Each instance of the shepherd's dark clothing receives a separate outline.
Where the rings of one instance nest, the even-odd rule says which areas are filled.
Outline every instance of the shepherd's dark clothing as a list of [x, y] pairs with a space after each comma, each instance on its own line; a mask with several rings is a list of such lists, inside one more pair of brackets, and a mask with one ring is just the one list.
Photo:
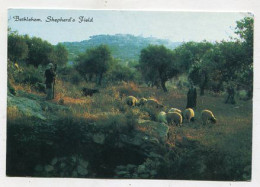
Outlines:
[[196, 103], [197, 95], [196, 88], [190, 88], [187, 94], [187, 103], [186, 108], [194, 108], [196, 107]]
[[231, 104], [235, 104], [235, 98], [234, 100], [235, 91], [233, 87], [228, 87], [227, 90], [228, 96], [225, 102], [225, 103], [229, 103], [230, 101]]
[[52, 69], [47, 69], [45, 72], [46, 82], [45, 80], [46, 88], [47, 95], [46, 99], [48, 100], [53, 99], [54, 95], [53, 97], [53, 86], [55, 79], [56, 74], [55, 73], [53, 69], [51, 68]]
[[47, 84], [48, 85], [49, 85], [54, 82], [55, 78], [55, 73], [53, 69], [47, 69], [45, 72], [46, 82], [45, 80], [46, 86], [48, 88]]

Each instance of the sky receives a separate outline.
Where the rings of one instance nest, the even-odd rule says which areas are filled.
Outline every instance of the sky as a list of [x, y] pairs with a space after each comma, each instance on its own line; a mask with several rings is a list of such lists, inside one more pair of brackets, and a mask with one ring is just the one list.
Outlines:
[[[104, 34], [112, 35], [117, 34], [131, 34], [136, 36], [151, 37], [162, 39], [167, 39], [176, 42], [200, 41], [205, 40], [212, 42], [216, 41], [227, 40], [231, 37], [237, 37], [234, 33], [236, 25], [236, 21], [240, 20], [249, 15], [248, 13], [230, 12], [181, 12], [159, 11], [130, 11], [108, 10], [77, 10], [33, 9], [8, 9], [8, 25], [13, 31], [17, 30], [19, 34], [27, 34], [32, 37], [34, 36], [39, 37], [55, 45], [60, 42], [69, 42], [87, 40], [90, 36]], [[59, 22], [50, 21], [50, 16], [54, 19], [71, 19], [71, 22]], [[18, 15], [19, 19], [30, 18], [41, 20], [42, 21], [16, 21]], [[79, 23], [79, 17], [82, 16], [92, 22], [83, 22]]]

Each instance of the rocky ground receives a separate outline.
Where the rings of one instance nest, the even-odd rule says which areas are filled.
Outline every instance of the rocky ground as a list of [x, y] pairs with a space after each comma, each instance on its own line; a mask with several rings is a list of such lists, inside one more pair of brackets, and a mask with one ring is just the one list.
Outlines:
[[[48, 162], [44, 162], [40, 161], [34, 164], [34, 171], [28, 172], [34, 176], [47, 176], [70, 177], [98, 177], [127, 178], [155, 178], [157, 174], [156, 168], [157, 168], [155, 160], [159, 161], [163, 157], [160, 155], [161, 147], [167, 140], [168, 126], [162, 123], [148, 120], [138, 119], [133, 129], [126, 132], [117, 132], [116, 138], [114, 137], [115, 133], [108, 130], [97, 127], [91, 128], [97, 124], [94, 123], [84, 124], [88, 126], [84, 132], [84, 130], [77, 132], [84, 134], [82, 141], [89, 141], [82, 146], [87, 151], [90, 147], [95, 150], [92, 155], [86, 154], [82, 150], [73, 152], [67, 155], [61, 156], [54, 156], [48, 159]], [[22, 91], [18, 91], [15, 95], [8, 93], [7, 106], [11, 108], [16, 108], [22, 115], [24, 120], [29, 118], [38, 123], [41, 123], [47, 126], [55, 126], [59, 117], [60, 112], [70, 113], [71, 108], [49, 101], [45, 101], [43, 97]], [[55, 145], [54, 137], [50, 137], [49, 140], [51, 146], [63, 146], [61, 145]], [[95, 157], [100, 159], [98, 161], [94, 159]], [[53, 134], [51, 129], [49, 133]], [[111, 143], [111, 139], [113, 139], [113, 143]], [[11, 171], [9, 175], [13, 175]], [[78, 142], [71, 142], [72, 144]], [[48, 150], [52, 151], [53, 149]]]

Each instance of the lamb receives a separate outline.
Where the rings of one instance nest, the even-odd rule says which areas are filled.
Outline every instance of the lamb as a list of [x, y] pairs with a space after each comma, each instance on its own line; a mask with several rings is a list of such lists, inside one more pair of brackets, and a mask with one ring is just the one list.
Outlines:
[[132, 96], [128, 96], [126, 99], [126, 101], [127, 105], [132, 106], [136, 106], [138, 102], [138, 99], [136, 97]]
[[193, 109], [189, 108], [188, 108], [184, 110], [183, 115], [184, 121], [186, 119], [188, 122], [193, 121], [194, 121], [195, 114]]
[[83, 88], [82, 91], [84, 96], [89, 96], [87, 95], [91, 96], [95, 93], [99, 93], [99, 90], [97, 89]]
[[182, 111], [176, 108], [171, 108], [171, 110], [170, 108], [168, 112], [177, 112], [181, 114], [182, 112]]
[[182, 124], [182, 121], [183, 119], [181, 114], [177, 112], [168, 112], [166, 115], [167, 121], [170, 125], [171, 124], [175, 123], [176, 125], [177, 126]]
[[163, 111], [161, 111], [157, 116], [157, 120], [158, 122], [167, 124], [168, 123], [167, 120], [166, 114], [167, 115], [164, 111]]
[[216, 119], [212, 112], [209, 110], [203, 110], [201, 114], [202, 115], [201, 119], [202, 117], [202, 121], [204, 125], [207, 124], [208, 121], [211, 121], [212, 123], [216, 123]]

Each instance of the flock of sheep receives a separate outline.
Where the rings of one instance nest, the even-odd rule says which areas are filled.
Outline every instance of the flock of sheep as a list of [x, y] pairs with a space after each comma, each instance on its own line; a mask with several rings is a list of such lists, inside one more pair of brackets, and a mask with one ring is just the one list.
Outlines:
[[[180, 110], [176, 108], [171, 108], [166, 112], [162, 111], [157, 114], [156, 120], [161, 123], [164, 123], [169, 125], [173, 125], [180, 126], [183, 122], [184, 120], [188, 122], [193, 121], [194, 121], [195, 117], [195, 114], [193, 109], [192, 108], [188, 108], [183, 111], [183, 112]], [[132, 96], [128, 96], [127, 98], [126, 96], [126, 104], [130, 106], [143, 106], [155, 109], [156, 111], [161, 110], [165, 107], [155, 99], [151, 99], [141, 98], [139, 101], [136, 97]], [[201, 118], [202, 122], [205, 126], [205, 124], [209, 123], [207, 122], [216, 123], [216, 119], [212, 112], [209, 110], [203, 110], [201, 113]]]

